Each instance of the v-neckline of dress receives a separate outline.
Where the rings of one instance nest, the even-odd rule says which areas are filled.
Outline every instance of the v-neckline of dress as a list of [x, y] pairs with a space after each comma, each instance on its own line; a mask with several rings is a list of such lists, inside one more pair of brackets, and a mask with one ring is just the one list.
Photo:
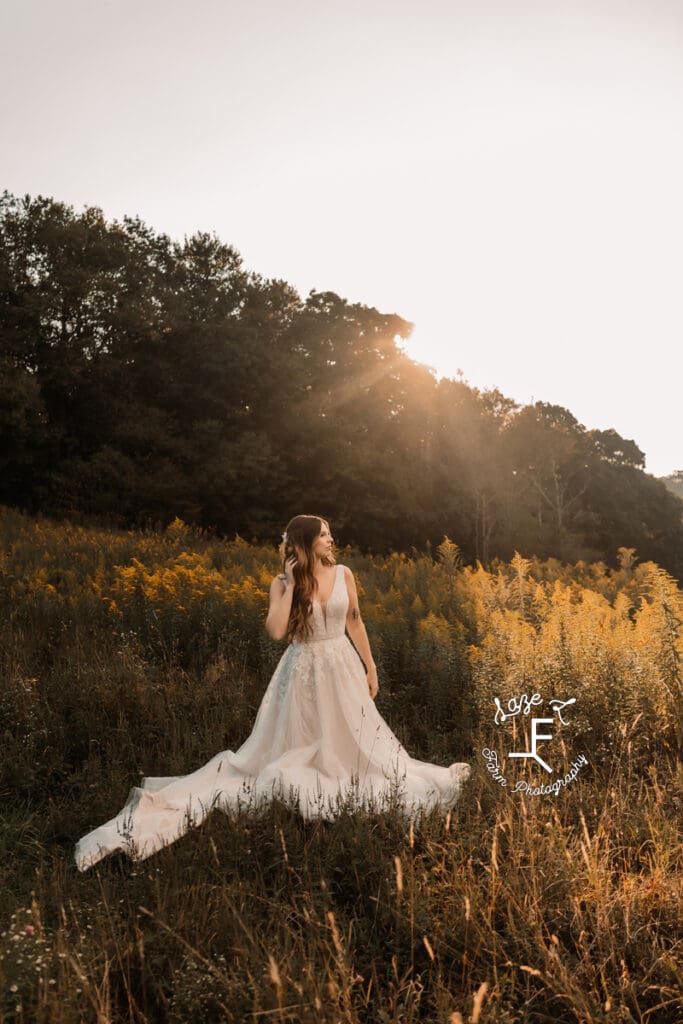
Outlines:
[[335, 590], [339, 574], [338, 571], [339, 567], [338, 564], [335, 568], [335, 576], [332, 587], [327, 599], [323, 605], [316, 597], [312, 599], [314, 603], [318, 604], [322, 612], [325, 629], [327, 628], [327, 615], [326, 617], [327, 608]]

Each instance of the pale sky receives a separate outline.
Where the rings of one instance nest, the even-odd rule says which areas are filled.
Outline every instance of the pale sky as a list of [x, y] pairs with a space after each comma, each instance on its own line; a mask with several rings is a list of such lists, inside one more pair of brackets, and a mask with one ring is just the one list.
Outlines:
[[647, 456], [647, 471], [659, 476], [683, 467], [680, 414], [683, 361], [683, 5], [677, 0], [344, 0], [317, 0], [2, 0], [0, 11], [0, 189], [53, 197], [76, 207], [99, 206], [109, 220], [133, 214], [178, 240], [199, 230], [213, 232], [240, 252], [248, 269], [292, 283], [305, 298], [314, 287], [400, 315], [417, 324], [406, 352], [448, 377], [460, 371], [476, 388], [496, 387], [521, 403], [537, 399], [564, 405], [588, 428], [612, 428], [638, 444]]

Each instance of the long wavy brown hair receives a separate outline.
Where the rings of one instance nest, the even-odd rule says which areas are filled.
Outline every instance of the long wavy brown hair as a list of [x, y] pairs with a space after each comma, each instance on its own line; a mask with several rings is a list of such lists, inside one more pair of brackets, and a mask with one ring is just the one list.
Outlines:
[[[286, 526], [284, 537], [279, 549], [282, 562], [282, 572], [286, 572], [286, 561], [294, 554], [297, 558], [297, 564], [294, 569], [294, 589], [286, 639], [291, 642], [295, 637], [302, 638], [310, 635], [313, 603], [317, 588], [317, 581], [313, 571], [316, 561], [312, 548], [315, 541], [321, 532], [323, 524], [329, 528], [329, 522], [320, 516], [304, 514], [293, 517]], [[325, 555], [322, 560], [323, 564], [330, 566], [336, 564], [334, 557]]]

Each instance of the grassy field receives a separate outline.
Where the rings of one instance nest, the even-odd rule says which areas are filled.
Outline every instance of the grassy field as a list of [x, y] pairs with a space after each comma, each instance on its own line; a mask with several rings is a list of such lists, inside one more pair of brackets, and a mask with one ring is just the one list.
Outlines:
[[[425, 815], [409, 828], [395, 812], [345, 814], [333, 822], [304, 822], [283, 802], [231, 815], [214, 812], [204, 825], [142, 863], [117, 854], [82, 875], [72, 861], [75, 840], [116, 813], [141, 775], [184, 775], [223, 749], [237, 749], [250, 732], [261, 696], [283, 649], [263, 632], [268, 586], [277, 565], [274, 550], [195, 532], [177, 519], [165, 532], [121, 532], [27, 517], [0, 507], [0, 740], [0, 1021], [103, 1022], [504, 1022], [683, 1021], [681, 796], [683, 600], [679, 587], [662, 569], [620, 548], [618, 568], [520, 558], [485, 569], [463, 565], [456, 545], [447, 539], [432, 553], [369, 558], [349, 549], [337, 554], [358, 576], [361, 607], [380, 675], [379, 709], [412, 755], [441, 764], [467, 759], [474, 768], [461, 800], [451, 812]], [[495, 723], [495, 701], [534, 694], [574, 701], [550, 746], [559, 776], [583, 753], [586, 765], [556, 796], [513, 792], [515, 782], [537, 778], [524, 760], [504, 760], [528, 741], [529, 716]], [[496, 751], [509, 783], [504, 789], [488, 769], [482, 750]]]

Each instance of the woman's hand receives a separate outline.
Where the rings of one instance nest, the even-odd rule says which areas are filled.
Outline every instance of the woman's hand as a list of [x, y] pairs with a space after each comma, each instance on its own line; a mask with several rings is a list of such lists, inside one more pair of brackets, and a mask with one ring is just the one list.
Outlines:
[[292, 555], [286, 560], [285, 567], [285, 585], [287, 586], [294, 583], [294, 569], [298, 563], [298, 559], [296, 555]]
[[378, 683], [376, 666], [373, 664], [367, 672], [367, 679], [370, 696], [374, 700], [377, 694], [379, 687]]

